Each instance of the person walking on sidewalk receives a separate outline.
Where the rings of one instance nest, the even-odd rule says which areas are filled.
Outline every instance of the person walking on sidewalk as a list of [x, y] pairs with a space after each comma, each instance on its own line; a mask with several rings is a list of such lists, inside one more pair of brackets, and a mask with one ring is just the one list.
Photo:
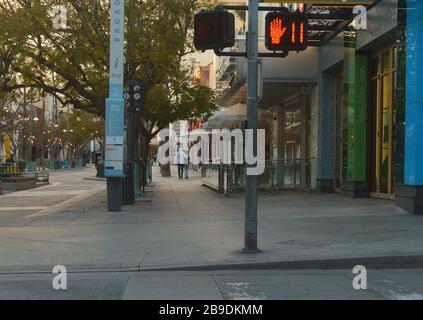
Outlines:
[[185, 154], [184, 170], [184, 177], [187, 181], [189, 178], [189, 156], [186, 156]]
[[186, 160], [186, 158], [185, 154], [181, 148], [182, 147], [178, 147], [178, 150], [175, 156], [175, 161], [174, 161], [178, 168], [178, 173], [179, 179], [183, 179], [184, 175], [184, 168]]

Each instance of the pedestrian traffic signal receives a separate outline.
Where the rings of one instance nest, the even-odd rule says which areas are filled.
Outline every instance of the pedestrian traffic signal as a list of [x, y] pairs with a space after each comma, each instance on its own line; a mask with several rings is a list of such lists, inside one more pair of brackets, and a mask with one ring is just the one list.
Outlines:
[[209, 50], [222, 49], [234, 46], [235, 42], [235, 16], [226, 10], [221, 9], [217, 9], [212, 11], [202, 11], [194, 16], [194, 45], [196, 49], [202, 51]]
[[143, 101], [142, 83], [140, 81], [134, 80], [130, 80], [128, 84], [129, 85], [129, 89], [125, 92], [124, 96], [129, 106], [128, 109], [131, 111], [136, 111], [136, 112], [140, 111], [142, 107]]
[[265, 44], [267, 49], [273, 51], [304, 51], [307, 47], [308, 20], [305, 14], [301, 13], [292, 13], [272, 12], [267, 15], [265, 21], [266, 25], [265, 32]]

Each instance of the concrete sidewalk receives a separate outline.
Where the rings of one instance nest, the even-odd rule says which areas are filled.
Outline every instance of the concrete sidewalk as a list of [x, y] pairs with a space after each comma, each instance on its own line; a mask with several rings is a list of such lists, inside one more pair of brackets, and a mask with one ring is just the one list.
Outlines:
[[52, 282], [55, 275], [51, 274], [0, 275], [0, 300], [30, 300], [34, 299], [49, 300], [78, 300], [82, 299], [131, 300], [273, 300], [415, 300], [423, 300], [423, 270], [369, 270], [367, 290], [354, 290], [353, 285], [353, 277], [351, 270], [265, 271], [236, 271], [196, 272], [126, 272], [69, 274], [67, 278], [67, 291], [57, 291], [53, 289]]
[[[353, 200], [333, 194], [289, 193], [261, 196], [259, 206], [259, 242], [262, 253], [251, 255], [240, 254], [243, 244], [244, 202], [242, 198], [226, 198], [202, 186], [199, 176], [194, 173], [189, 181], [180, 181], [176, 178], [159, 178], [155, 167], [155, 182], [147, 191], [146, 196], [138, 200], [135, 206], [125, 207], [122, 213], [107, 213], [105, 191], [102, 195], [83, 200], [45, 216], [31, 216], [28, 211], [0, 212], [0, 271], [51, 271], [52, 265], [63, 264], [74, 270], [141, 270], [214, 265], [214, 269], [232, 265], [265, 266], [275, 262], [315, 261], [321, 267], [337, 259], [386, 257], [381, 264], [395, 261], [396, 268], [401, 266], [401, 256], [423, 256], [423, 217], [411, 216], [394, 206], [393, 202], [370, 199]], [[21, 207], [41, 205], [29, 197], [20, 201]], [[86, 181], [81, 178], [80, 184], [101, 184], [102, 182]], [[417, 266], [421, 265], [422, 257], [417, 257]], [[356, 260], [345, 260], [347, 265]], [[64, 178], [62, 187], [66, 190]], [[414, 267], [410, 262], [406, 267]], [[411, 261], [404, 258], [404, 263]]]

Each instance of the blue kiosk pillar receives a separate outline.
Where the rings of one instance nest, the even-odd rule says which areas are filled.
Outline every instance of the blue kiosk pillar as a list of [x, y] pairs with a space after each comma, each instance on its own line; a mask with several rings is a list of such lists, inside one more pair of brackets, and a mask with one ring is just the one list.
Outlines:
[[423, 0], [408, 0], [404, 24], [406, 37], [405, 50], [406, 54], [405, 83], [405, 115], [404, 162], [403, 185], [397, 186], [396, 193], [396, 202], [398, 206], [413, 214], [423, 214]]
[[117, 1], [111, 1], [110, 10], [111, 17], [110, 22], [110, 67], [109, 90], [109, 98], [106, 103], [106, 132], [105, 155], [105, 175], [107, 178], [108, 202], [108, 208], [109, 212], [117, 212], [122, 210], [122, 179], [124, 176], [124, 125], [125, 119], [123, 90], [124, 88], [124, 25], [125, 21], [124, 8], [125, 0], [119, 0]]

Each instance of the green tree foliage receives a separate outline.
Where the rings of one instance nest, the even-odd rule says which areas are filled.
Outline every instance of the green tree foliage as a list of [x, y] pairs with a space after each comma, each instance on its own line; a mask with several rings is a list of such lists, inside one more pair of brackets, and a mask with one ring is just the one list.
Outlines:
[[[1, 0], [0, 5], [0, 56], [2, 60], [0, 67], [0, 77], [8, 75], [0, 84], [1, 90], [10, 92], [23, 87], [31, 87], [56, 96], [63, 105], [71, 104], [77, 108], [104, 116], [105, 99], [108, 95], [109, 45], [109, 0]], [[194, 13], [211, 2], [200, 0], [126, 0], [126, 11], [125, 78], [142, 80], [145, 93], [145, 108], [140, 114], [141, 131], [148, 141], [170, 122], [202, 116], [215, 108], [214, 95], [210, 89], [193, 82], [191, 68], [186, 63], [185, 56], [192, 51], [192, 30]], [[67, 28], [56, 31], [53, 22], [55, 17], [54, 6], [60, 4], [67, 8]]]
[[102, 119], [95, 120], [96, 115], [88, 113], [84, 111], [78, 111], [75, 113], [64, 113], [59, 116], [58, 122], [58, 126], [55, 130], [55, 136], [65, 148], [71, 151], [73, 158], [79, 160], [83, 154], [89, 150], [90, 141], [95, 139], [101, 143], [104, 139], [104, 120]]

